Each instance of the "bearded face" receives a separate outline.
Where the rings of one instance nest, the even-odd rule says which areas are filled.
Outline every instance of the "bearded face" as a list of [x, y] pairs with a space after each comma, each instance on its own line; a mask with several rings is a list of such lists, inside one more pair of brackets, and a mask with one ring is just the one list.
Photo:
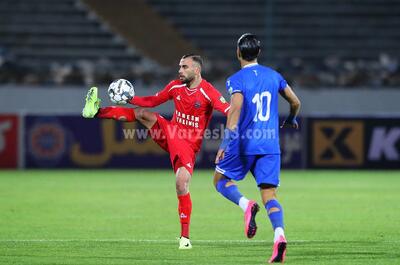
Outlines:
[[178, 76], [182, 83], [189, 84], [194, 80], [196, 76], [199, 72], [199, 66], [190, 58], [181, 59], [181, 60], [179, 64], [179, 69]]

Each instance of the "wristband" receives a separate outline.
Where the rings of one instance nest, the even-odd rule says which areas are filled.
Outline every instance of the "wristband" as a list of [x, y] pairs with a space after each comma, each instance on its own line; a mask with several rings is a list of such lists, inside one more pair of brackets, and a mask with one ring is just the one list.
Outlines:
[[296, 116], [295, 115], [291, 115], [291, 114], [287, 117], [286, 121], [290, 122], [288, 123], [292, 123], [296, 120]]

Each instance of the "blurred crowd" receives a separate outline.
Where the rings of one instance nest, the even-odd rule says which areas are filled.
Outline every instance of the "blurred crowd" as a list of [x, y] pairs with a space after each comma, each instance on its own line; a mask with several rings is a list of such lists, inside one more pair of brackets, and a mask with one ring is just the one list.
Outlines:
[[165, 79], [169, 72], [167, 69], [160, 68], [155, 64], [145, 60], [141, 62], [130, 65], [124, 64], [122, 67], [118, 62], [114, 62], [106, 58], [99, 57], [98, 61], [80, 60], [73, 63], [64, 63], [54, 62], [44, 65], [24, 64], [19, 62], [14, 56], [5, 53], [0, 49], [0, 86], [6, 84], [37, 86], [83, 86], [85, 87], [94, 85], [107, 84], [111, 83], [114, 79], [123, 78], [132, 80], [145, 86], [148, 86], [154, 83], [159, 83], [158, 79]]
[[338, 56], [329, 56], [320, 61], [312, 63], [306, 62], [299, 58], [294, 58], [281, 64], [277, 65], [277, 69], [287, 78], [289, 82], [299, 86], [308, 88], [319, 87], [400, 87], [400, 71], [398, 58], [392, 57], [385, 53], [381, 53], [375, 60], [350, 60], [342, 59]]
[[[177, 68], [165, 69], [147, 61], [129, 66], [120, 67], [117, 62], [113, 62], [104, 57], [95, 62], [82, 60], [72, 63], [52, 63], [44, 67], [36, 67], [32, 65], [26, 65], [19, 63], [17, 59], [0, 48], [0, 84], [10, 84], [38, 86], [90, 86], [94, 85], [107, 84], [116, 79], [123, 78], [133, 81], [137, 85], [145, 87], [167, 82], [177, 76]], [[373, 61], [359, 60], [344, 60], [337, 56], [330, 56], [318, 62], [311, 62], [305, 61], [300, 58], [294, 58], [271, 66], [278, 70], [292, 85], [306, 88], [347, 87], [400, 87], [400, 71], [398, 59], [383, 53]], [[204, 77], [211, 82], [223, 82], [227, 76], [238, 70], [238, 65], [230, 62], [209, 59], [206, 63]]]

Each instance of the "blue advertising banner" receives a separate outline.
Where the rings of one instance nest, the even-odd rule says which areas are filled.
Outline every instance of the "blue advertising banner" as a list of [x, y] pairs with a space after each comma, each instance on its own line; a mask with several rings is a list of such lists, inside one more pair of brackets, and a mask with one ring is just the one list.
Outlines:
[[[297, 169], [305, 167], [305, 160], [307, 152], [306, 151], [306, 144], [305, 146], [306, 139], [304, 127], [304, 119], [300, 118], [298, 120], [299, 126], [298, 130], [290, 128], [286, 128], [280, 129], [280, 135], [281, 157], [281, 165], [282, 169]], [[281, 117], [280, 124], [282, 124], [283, 120]]]
[[169, 167], [169, 158], [166, 152], [159, 147], [150, 138], [139, 140], [134, 137], [130, 139], [124, 135], [124, 132], [137, 128], [138, 123], [127, 123], [117, 122], [110, 120], [84, 119], [77, 116], [27, 116], [25, 119], [25, 141], [26, 147], [25, 162], [27, 168], [68, 168], [72, 167], [89, 168], [124, 168]]
[[[157, 145], [151, 138], [148, 131], [137, 122], [131, 123], [117, 122], [112, 120], [84, 119], [78, 116], [25, 116], [25, 167], [30, 168], [171, 168], [168, 154]], [[213, 168], [216, 154], [224, 127], [226, 118], [218, 115], [211, 120], [209, 127], [204, 136], [203, 146], [196, 159], [196, 168]], [[302, 168], [302, 137], [301, 130], [283, 129], [281, 132], [282, 168]]]

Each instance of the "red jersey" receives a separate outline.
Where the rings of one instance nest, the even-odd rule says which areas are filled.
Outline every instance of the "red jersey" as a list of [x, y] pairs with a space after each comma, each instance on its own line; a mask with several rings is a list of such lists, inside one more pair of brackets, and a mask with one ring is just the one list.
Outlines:
[[155, 107], [169, 100], [174, 100], [175, 110], [170, 124], [173, 125], [169, 134], [189, 142], [195, 152], [196, 152], [200, 149], [203, 137], [204, 131], [206, 129], [211, 118], [213, 109], [215, 109], [226, 115], [231, 105], [229, 105], [219, 91], [208, 82], [204, 78], [196, 88], [190, 88], [179, 80], [172, 80], [164, 89], [153, 96], [140, 97], [136, 96], [129, 103], [143, 107]]

